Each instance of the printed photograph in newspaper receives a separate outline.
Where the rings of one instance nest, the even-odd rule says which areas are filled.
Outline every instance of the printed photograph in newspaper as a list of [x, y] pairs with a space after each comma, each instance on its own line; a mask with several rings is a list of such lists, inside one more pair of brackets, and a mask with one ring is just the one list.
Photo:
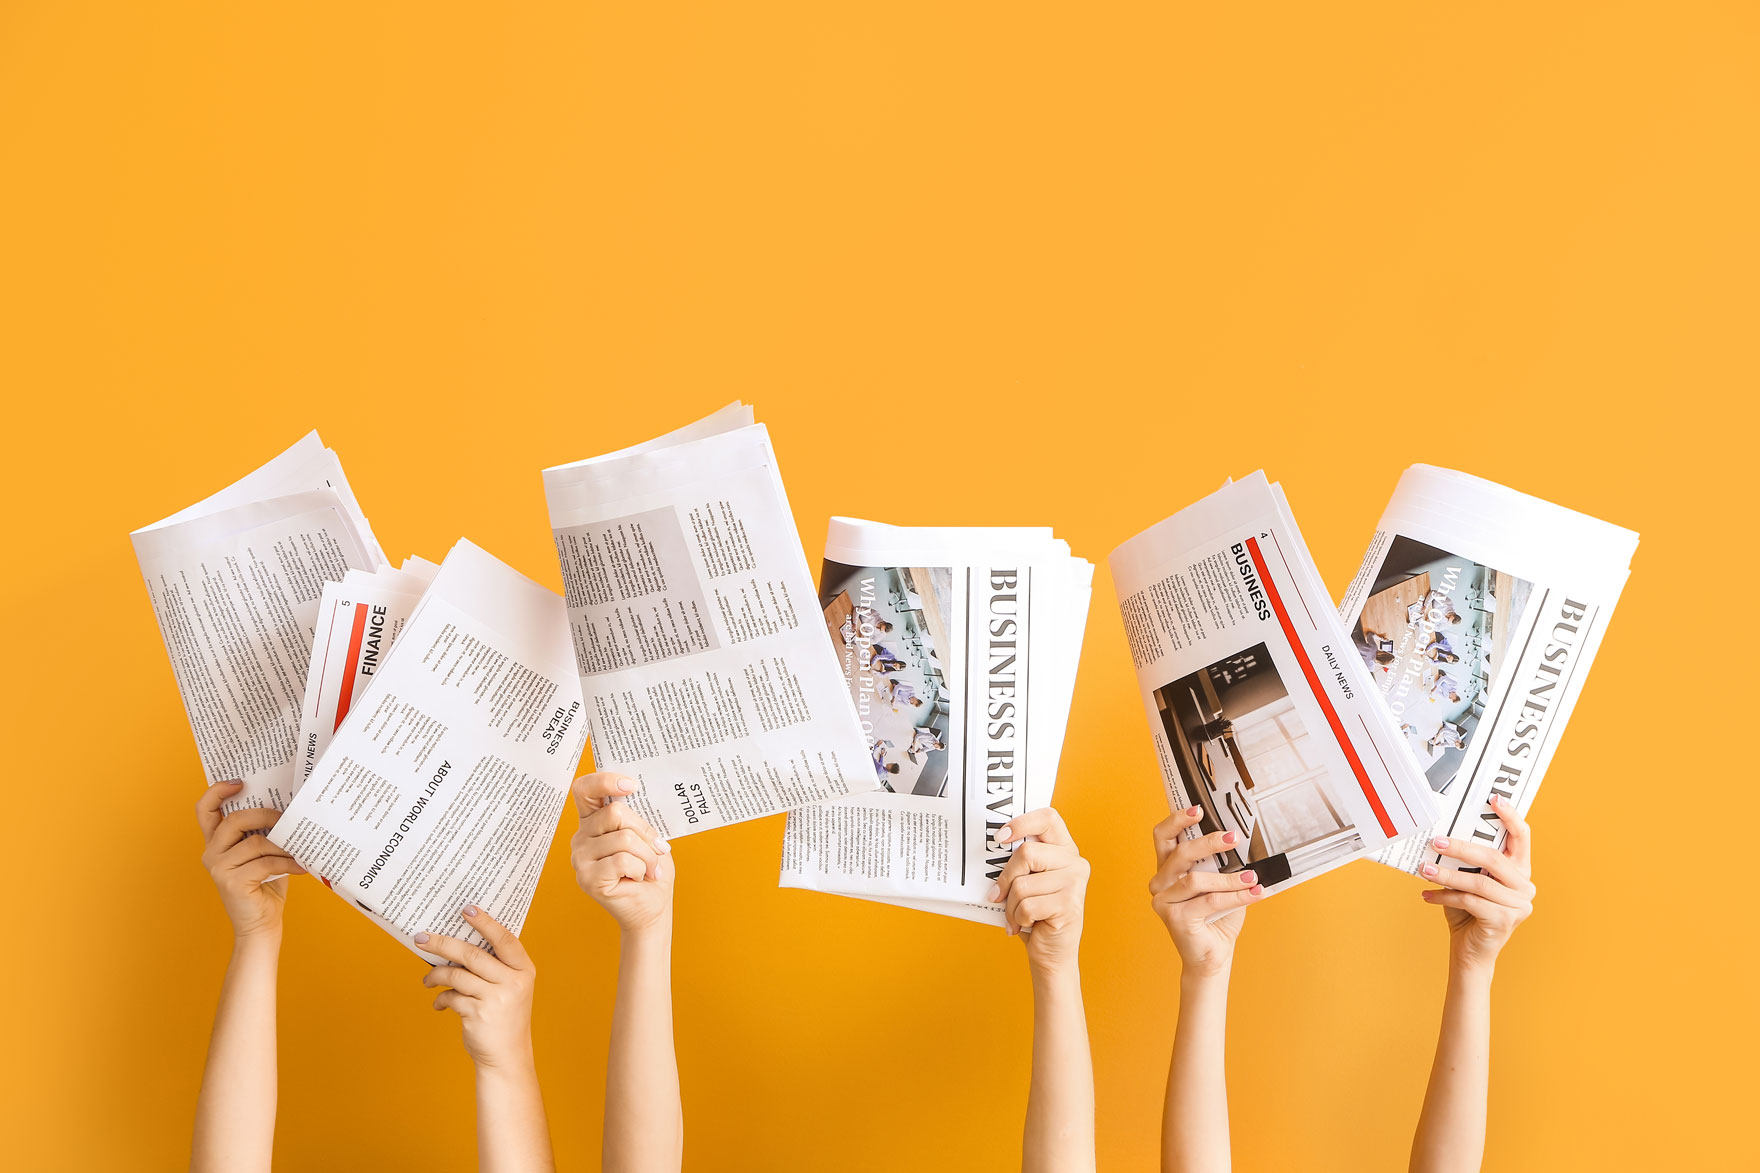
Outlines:
[[1155, 703], [1189, 801], [1204, 810], [1200, 832], [1235, 831], [1239, 845], [1218, 858], [1221, 870], [1231, 872], [1251, 867], [1268, 887], [1365, 851], [1365, 845], [1334, 779], [1263, 642], [1154, 690]]
[[820, 596], [826, 625], [852, 695], [880, 785], [887, 792], [933, 797], [945, 796], [949, 777], [949, 735], [952, 725], [952, 697], [944, 654], [951, 646], [952, 572], [948, 567], [854, 567], [827, 560], [822, 569]]
[[1529, 582], [1404, 536], [1394, 536], [1351, 635], [1434, 792], [1447, 795], [1465, 760], [1467, 747], [1487, 707], [1496, 672], [1504, 667], [1512, 635], [1518, 628], [1533, 589]]

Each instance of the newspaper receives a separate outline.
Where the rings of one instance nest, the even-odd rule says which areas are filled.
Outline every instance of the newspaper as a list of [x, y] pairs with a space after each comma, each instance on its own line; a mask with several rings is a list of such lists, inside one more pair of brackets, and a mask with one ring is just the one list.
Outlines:
[[415, 932], [438, 932], [485, 945], [461, 915], [464, 905], [474, 903], [519, 934], [584, 746], [586, 728], [561, 599], [465, 540], [449, 554], [398, 637], [269, 837], [310, 872], [409, 948], [434, 964], [439, 961], [413, 943]]
[[665, 837], [677, 837], [877, 787], [847, 691], [812, 602], [812, 584], [767, 434], [747, 406], [735, 403], [699, 422], [641, 445], [544, 472], [544, 485], [565, 591], [571, 641], [586, 701], [597, 768], [621, 772], [639, 783], [629, 802]]
[[398, 569], [385, 568], [374, 572], [350, 570], [340, 582], [325, 583], [320, 601], [315, 642], [311, 653], [298, 740], [299, 758], [294, 793], [311, 772], [350, 709], [353, 701], [383, 664], [384, 659], [439, 568], [424, 559], [411, 557]]
[[208, 782], [242, 779], [246, 786], [224, 806], [228, 812], [249, 807], [285, 808], [296, 779], [297, 734], [322, 588], [351, 570], [370, 570], [387, 564], [344, 475], [339, 462], [314, 431], [258, 470], [201, 502], [130, 535]]
[[880, 791], [797, 809], [787, 817], [780, 885], [855, 896], [1001, 925], [1002, 907], [988, 902], [989, 891], [1015, 844], [998, 844], [993, 836], [1009, 818], [1049, 804], [1067, 723], [1094, 569], [1045, 529], [907, 528], [838, 517], [830, 522], [819, 595], [826, 630], [857, 712]]
[[1172, 809], [1201, 806], [1203, 819], [1187, 836], [1233, 830], [1238, 842], [1208, 865], [1229, 872], [1251, 867], [1268, 892], [1278, 892], [1432, 825], [1436, 811], [1432, 794], [1336, 615], [1279, 486], [1258, 473], [1224, 488], [1122, 544], [1110, 559], [1129, 645]]
[[[1639, 538], [1635, 533], [1466, 474], [1419, 464], [1404, 472], [1338, 611], [1439, 804], [1435, 833], [1502, 844], [1503, 828], [1488, 804], [1495, 792], [1525, 813], [1557, 746], [1625, 582]], [[1428, 833], [1394, 844], [1376, 856], [1381, 862], [1411, 873], [1426, 863], [1457, 867], [1430, 849]]]

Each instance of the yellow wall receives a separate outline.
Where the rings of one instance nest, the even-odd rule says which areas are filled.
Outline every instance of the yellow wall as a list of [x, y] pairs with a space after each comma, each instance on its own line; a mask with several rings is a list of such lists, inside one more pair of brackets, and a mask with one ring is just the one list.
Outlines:
[[[125, 534], [223, 485], [315, 425], [338, 451], [389, 552], [439, 556], [461, 534], [555, 585], [538, 468], [636, 441], [742, 396], [769, 422], [809, 554], [835, 511], [924, 524], [1051, 523], [1090, 559], [1221, 481], [1261, 466], [1285, 484], [1327, 582], [1344, 585], [1403, 466], [1450, 463], [1644, 532], [1632, 581], [1537, 807], [1539, 906], [1499, 972], [1490, 1169], [1727, 1167], [1752, 1160], [1754, 736], [1752, 650], [1754, 429], [1737, 404], [1755, 393], [1760, 22], [1749, 3], [1441, 4], [103, 4], [14, 0], [0, 8], [0, 384], [5, 390], [7, 812], [0, 825], [8, 919], [3, 1108], [9, 1156], [27, 1168], [169, 1168], [181, 1161], [228, 933], [196, 855], [197, 761]], [[1028, 1055], [1028, 987], [1019, 945], [994, 929], [775, 888], [780, 819], [682, 841], [676, 980], [692, 1169], [994, 1169], [1016, 1161]], [[1238, 1169], [1389, 1169], [1404, 1160], [1443, 988], [1444, 930], [1412, 880], [1362, 862], [1252, 912], [1236, 970], [1230, 1065]], [[283, 966], [280, 1158], [284, 1169], [467, 1167], [473, 1156], [469, 1065], [407, 954], [309, 881], [293, 898]], [[1146, 905], [1150, 825], [1166, 811], [1105, 574], [1100, 576], [1058, 798], [1094, 866], [1086, 954], [1103, 1168], [1149, 1168], [1177, 992], [1172, 950]], [[595, 1164], [615, 938], [608, 920], [571, 885], [561, 828], [527, 933], [542, 970], [536, 1028], [558, 1154], [571, 1169]]]

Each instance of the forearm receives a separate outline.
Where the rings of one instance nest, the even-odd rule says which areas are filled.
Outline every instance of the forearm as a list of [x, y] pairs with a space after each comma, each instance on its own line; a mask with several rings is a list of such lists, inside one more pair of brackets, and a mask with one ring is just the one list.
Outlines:
[[533, 1058], [530, 1051], [505, 1063], [479, 1065], [476, 1072], [479, 1168], [486, 1173], [520, 1173], [555, 1169], [544, 1106]]
[[236, 939], [223, 983], [197, 1106], [191, 1158], [192, 1171], [251, 1171], [271, 1169], [277, 1096], [276, 996], [280, 932], [276, 929]]
[[1023, 1170], [1029, 1173], [1040, 1170], [1091, 1170], [1095, 1167], [1094, 1086], [1089, 1041], [1078, 969], [1048, 974], [1034, 973], [1034, 1017], [1032, 1072], [1023, 1142]]
[[1230, 973], [1225, 969], [1213, 975], [1182, 974], [1179, 1014], [1167, 1084], [1162, 1125], [1162, 1168], [1167, 1173], [1221, 1173], [1231, 1167], [1225, 1064], [1226, 1010]]
[[1438, 1045], [1420, 1119], [1414, 1139], [1410, 1166], [1414, 1173], [1448, 1173], [1455, 1170], [1478, 1170], [1482, 1162], [1486, 1123], [1486, 1101], [1489, 1069], [1491, 968], [1451, 964]]
[[671, 918], [649, 929], [625, 933], [621, 942], [618, 984], [611, 1032], [604, 1124], [604, 1169], [612, 1173], [651, 1173], [677, 1170], [682, 1166], [683, 1120], [674, 1044], [671, 987]]

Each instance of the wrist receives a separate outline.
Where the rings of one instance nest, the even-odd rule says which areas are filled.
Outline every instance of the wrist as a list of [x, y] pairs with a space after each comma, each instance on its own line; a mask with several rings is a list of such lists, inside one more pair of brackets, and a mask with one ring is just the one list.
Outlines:
[[1081, 983], [1078, 958], [1071, 958], [1054, 961], [1030, 961], [1029, 967], [1033, 986], [1036, 993], [1060, 993], [1072, 990], [1079, 992]]
[[521, 1081], [536, 1078], [535, 1058], [529, 1034], [522, 1043], [510, 1046], [499, 1053], [474, 1059], [478, 1077], [507, 1081]]
[[1184, 963], [1180, 976], [1181, 990], [1205, 990], [1215, 988], [1226, 989], [1229, 983], [1232, 967], [1232, 957], [1210, 959], [1203, 962]]
[[1450, 981], [1478, 985], [1489, 987], [1494, 977], [1496, 958], [1473, 955], [1469, 955], [1459, 949], [1451, 949], [1449, 971]]
[[282, 937], [282, 926], [278, 923], [264, 925], [242, 930], [235, 928], [233, 953], [237, 956], [245, 956], [278, 955]]

